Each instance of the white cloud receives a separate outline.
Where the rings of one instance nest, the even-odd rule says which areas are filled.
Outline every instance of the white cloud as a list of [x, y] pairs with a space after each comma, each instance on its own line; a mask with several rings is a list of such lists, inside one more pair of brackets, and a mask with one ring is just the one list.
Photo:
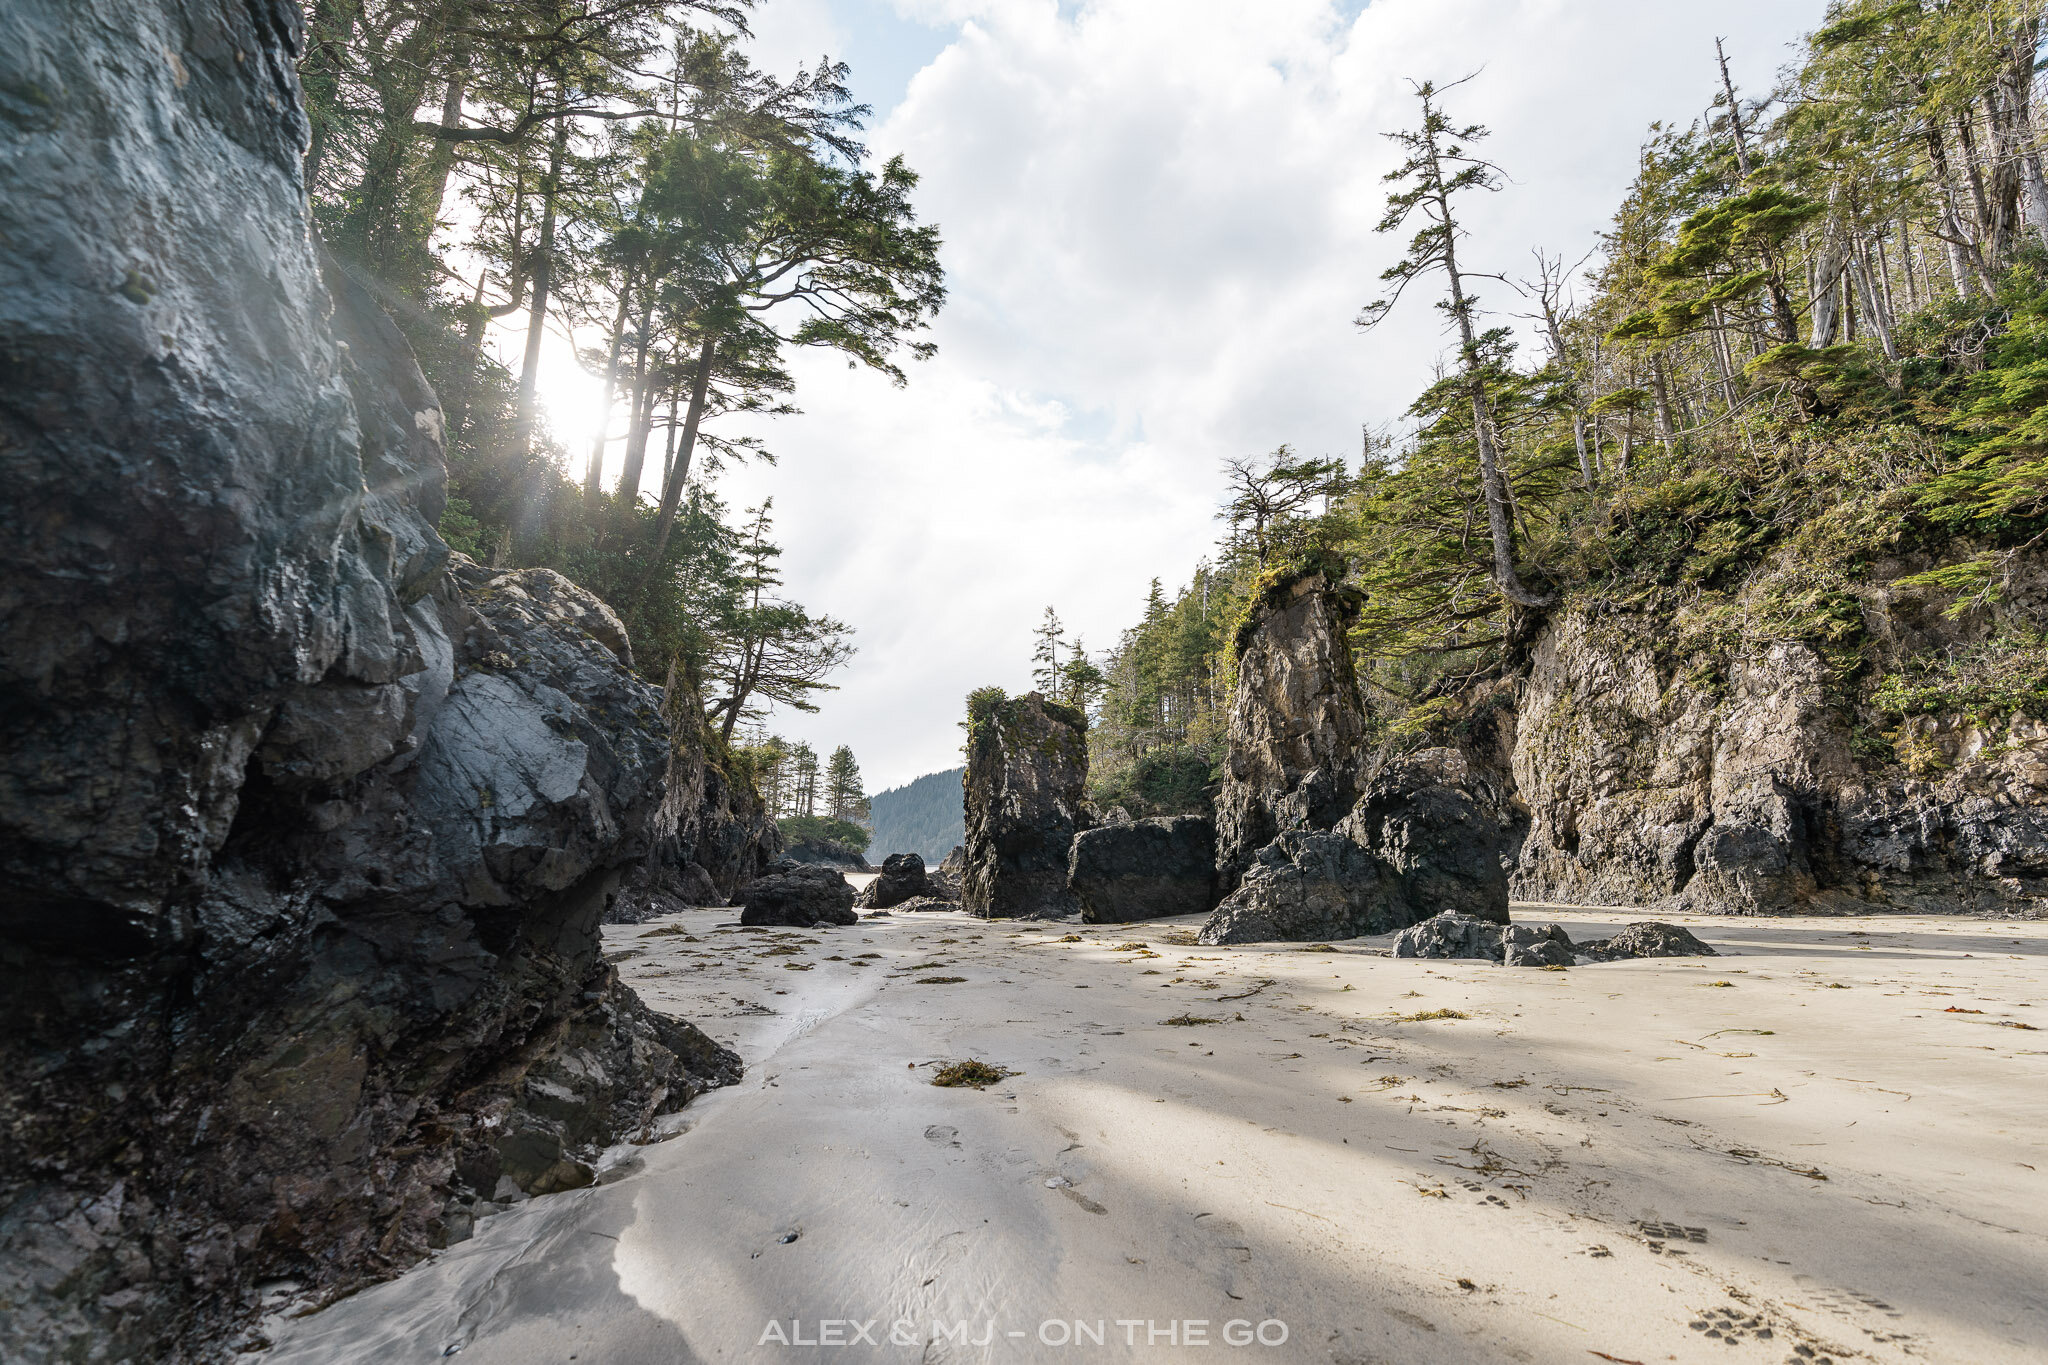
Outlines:
[[[856, 625], [862, 652], [817, 716], [776, 716], [775, 728], [823, 746], [850, 743], [875, 789], [956, 762], [961, 695], [977, 684], [1026, 685], [1029, 632], [1048, 602], [1100, 648], [1137, 614], [1150, 576], [1182, 582], [1212, 540], [1220, 460], [1290, 442], [1309, 453], [1355, 453], [1360, 424], [1395, 418], [1443, 349], [1435, 315], [1421, 296], [1370, 337], [1350, 326], [1399, 244], [1373, 235], [1393, 151], [1380, 134], [1413, 120], [1406, 77], [1447, 80], [1484, 68], [1451, 102], [1456, 116], [1494, 128], [1488, 148], [1516, 182], [1474, 209], [1468, 257], [1482, 268], [1526, 273], [1532, 246], [1577, 256], [1591, 245], [1632, 175], [1637, 145], [1651, 119], [1689, 122], [1712, 98], [1712, 38], [1726, 34], [1740, 80], [1759, 93], [1821, 11], [1820, 0], [1737, 0], [1711, 7], [1618, 0], [1377, 0], [1349, 18], [1319, 0], [1095, 0], [894, 0], [899, 16], [957, 30], [871, 137], [879, 154], [899, 152], [924, 176], [917, 202], [944, 231], [952, 301], [935, 330], [940, 358], [914, 368], [906, 391], [821, 357], [800, 364], [802, 415], [765, 430], [782, 464], [728, 475], [725, 494], [736, 502], [774, 494], [793, 594]], [[855, 0], [768, 0], [757, 22], [779, 64], [831, 44]]]

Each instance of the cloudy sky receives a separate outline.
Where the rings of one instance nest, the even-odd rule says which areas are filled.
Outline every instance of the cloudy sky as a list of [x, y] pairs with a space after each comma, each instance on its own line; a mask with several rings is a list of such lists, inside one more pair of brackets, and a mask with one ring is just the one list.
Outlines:
[[[755, 60], [784, 74], [827, 53], [850, 62], [877, 158], [900, 152], [921, 176], [920, 213], [942, 227], [951, 301], [934, 330], [939, 357], [912, 368], [907, 389], [818, 356], [798, 362], [800, 415], [765, 430], [780, 464], [728, 473], [721, 490], [734, 506], [773, 494], [791, 594], [856, 626], [860, 653], [816, 715], [776, 714], [772, 728], [821, 748], [851, 744], [874, 792], [957, 763], [963, 694], [981, 684], [1027, 688], [1032, 629], [1048, 604], [1097, 651], [1133, 620], [1155, 575], [1172, 591], [1213, 542], [1221, 460], [1289, 443], [1305, 454], [1357, 456], [1361, 425], [1394, 423], [1443, 350], [1438, 318], [1419, 295], [1369, 337], [1350, 324], [1399, 245], [1373, 234], [1393, 153], [1382, 134], [1414, 119], [1407, 78], [1447, 80], [1480, 71], [1451, 104], [1455, 117], [1493, 129], [1487, 149], [1515, 182], [1473, 210], [1468, 261], [1513, 276], [1530, 273], [1533, 247], [1575, 260], [1588, 250], [1626, 187], [1647, 125], [1698, 118], [1714, 93], [1713, 38], [1723, 36], [1744, 93], [1760, 94], [1822, 12], [1819, 0], [1184, 0], [762, 0]], [[560, 363], [548, 395], [558, 421], [581, 430], [593, 383]], [[1512, 314], [1517, 301], [1496, 287], [1487, 301]]]

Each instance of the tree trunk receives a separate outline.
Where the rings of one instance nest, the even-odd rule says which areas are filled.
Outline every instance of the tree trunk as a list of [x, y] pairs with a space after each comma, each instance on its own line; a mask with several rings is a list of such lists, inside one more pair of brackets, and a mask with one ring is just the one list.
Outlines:
[[660, 508], [654, 545], [647, 572], [650, 577], [658, 571], [677, 516], [682, 491], [687, 482], [702, 418], [708, 401], [709, 385], [720, 340], [715, 333], [706, 335], [701, 344], [696, 361], [689, 406], [684, 422], [678, 449], [666, 479]]
[[604, 455], [608, 442], [610, 415], [614, 405], [619, 367], [628, 314], [632, 277], [630, 271], [622, 284], [616, 312], [612, 325], [603, 399], [598, 427], [587, 462], [584, 486], [585, 497], [593, 499], [601, 492]]
[[653, 291], [650, 287], [643, 299], [638, 331], [631, 407], [624, 465], [617, 491], [618, 498], [630, 508], [637, 500], [644, 473], [645, 444], [634, 439], [650, 385], [647, 361], [650, 342], [651, 317], [653, 308]]
[[[445, 203], [447, 187], [455, 161], [456, 143], [437, 139], [430, 145], [426, 167], [419, 190], [419, 210], [431, 230], [437, 223]], [[442, 126], [457, 126], [461, 118], [466, 90], [469, 58], [466, 49], [457, 57], [445, 88], [441, 116]]]
[[1925, 130], [1930, 162], [1935, 174], [1939, 218], [1957, 298], [1967, 299], [1972, 295], [1977, 272], [1971, 268], [1975, 251], [1974, 240], [1967, 233], [1956, 204], [1957, 199], [1944, 142], [1938, 125], [1930, 120]]
[[1658, 352], [1651, 355], [1652, 389], [1660, 441], [1667, 456], [1672, 453], [1675, 432], [1663, 353]]
[[517, 392], [515, 448], [522, 456], [530, 451], [537, 418], [537, 381], [541, 345], [544, 337], [552, 273], [556, 211], [561, 165], [566, 148], [569, 120], [558, 120], [550, 149], [548, 168], [542, 187], [543, 209], [531, 274], [532, 289], [522, 367]]
[[1887, 303], [1875, 282], [1866, 251], [1854, 250], [1849, 259], [1849, 268], [1856, 291], [1864, 302], [1863, 314], [1868, 327], [1876, 336], [1883, 352], [1888, 360], [1897, 361], [1898, 355]]

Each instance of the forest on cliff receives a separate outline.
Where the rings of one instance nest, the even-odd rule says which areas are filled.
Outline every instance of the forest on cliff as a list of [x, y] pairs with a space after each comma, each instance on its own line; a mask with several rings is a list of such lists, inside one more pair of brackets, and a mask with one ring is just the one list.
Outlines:
[[[807, 711], [854, 652], [849, 624], [809, 610], [782, 590], [771, 498], [750, 509], [725, 506], [716, 475], [733, 461], [773, 461], [760, 437], [734, 433], [733, 418], [795, 413], [791, 353], [823, 348], [898, 385], [932, 346], [920, 336], [945, 299], [937, 228], [920, 223], [910, 198], [918, 176], [899, 159], [871, 166], [845, 64], [824, 59], [783, 82], [750, 59], [747, 0], [313, 0], [300, 72], [312, 132], [304, 168], [322, 245], [400, 322], [443, 404], [451, 496], [440, 529], [452, 547], [496, 568], [552, 567], [602, 597], [625, 622], [642, 675], [698, 693], [710, 753], [756, 786], [780, 788], [788, 744], [770, 743], [756, 723], [771, 705]], [[605, 380], [605, 414], [594, 431], [555, 429], [541, 399], [544, 336], [553, 329], [583, 342], [582, 365]], [[502, 364], [486, 341], [498, 320], [525, 333], [517, 362]], [[776, 800], [778, 813], [810, 815], [809, 802]]]
[[[2048, 716], [2048, 642], [2027, 616], [2029, 557], [2048, 528], [2048, 214], [2039, 85], [2040, 6], [2015, 0], [1841, 0], [1774, 81], [1697, 53], [1709, 118], [1647, 130], [1633, 180], [1597, 243], [1533, 243], [1523, 260], [1468, 260], [1461, 222], [1478, 196], [1515, 190], [1456, 111], [1465, 84], [1419, 85], [1380, 228], [1403, 254], [1357, 319], [1368, 328], [1393, 308], [1440, 310], [1450, 345], [1400, 431], [1368, 431], [1359, 458], [1311, 458], [1288, 448], [1231, 462], [1221, 539], [1176, 594], [1154, 582], [1140, 618], [1102, 657], [1041, 634], [1040, 688], [1090, 708], [1094, 799], [1141, 814], [1202, 809], [1219, 773], [1242, 622], [1262, 591], [1320, 566], [1357, 591], [1350, 635], [1380, 743], [1415, 748], [1472, 727], [1497, 695], [1486, 684], [1519, 670], [1542, 623], [1569, 608], [1641, 635], [1664, 671], [1711, 691], [1738, 646], [1781, 640], [1810, 644], [1826, 661], [1832, 700], [1853, 728], [1859, 763], [1928, 776], [1941, 760], [1906, 721], [1940, 709], [1988, 724], [2017, 715]], [[1864, 605], [1879, 590], [1947, 623], [1939, 649], [1887, 639]]]

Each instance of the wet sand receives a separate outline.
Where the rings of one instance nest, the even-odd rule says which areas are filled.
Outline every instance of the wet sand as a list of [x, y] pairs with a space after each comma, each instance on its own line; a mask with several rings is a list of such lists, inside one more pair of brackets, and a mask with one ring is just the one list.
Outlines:
[[[2048, 1039], [2048, 924], [1930, 918], [1679, 920], [1727, 956], [1534, 970], [1384, 958], [1385, 940], [1347, 941], [1327, 950], [1192, 947], [1192, 920], [1115, 927], [984, 923], [956, 913], [887, 916], [844, 929], [749, 931], [726, 908], [605, 931], [622, 973], [654, 1006], [693, 1019], [744, 1056], [748, 1076], [669, 1120], [666, 1141], [616, 1150], [600, 1186], [516, 1205], [406, 1276], [274, 1329], [273, 1361], [681, 1362], [1259, 1359], [1290, 1362], [2041, 1361], [2048, 1349]], [[972, 1057], [1019, 1073], [983, 1091], [932, 1087], [937, 1065]], [[1575, 939], [1606, 934], [1629, 914], [1523, 908], [1516, 919], [1559, 918]]]

